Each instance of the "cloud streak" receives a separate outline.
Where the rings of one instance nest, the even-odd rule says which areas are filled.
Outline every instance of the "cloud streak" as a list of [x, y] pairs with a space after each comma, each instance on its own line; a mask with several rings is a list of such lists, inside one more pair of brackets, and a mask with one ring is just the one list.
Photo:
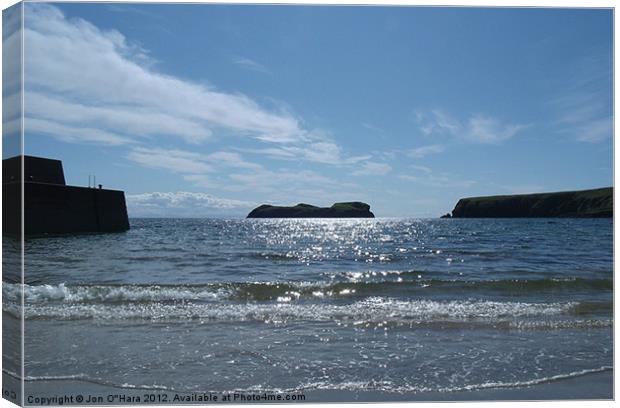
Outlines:
[[328, 139], [315, 139], [306, 143], [297, 145], [285, 145], [281, 146], [256, 149], [246, 149], [245, 151], [266, 156], [274, 159], [299, 161], [300, 160], [323, 164], [340, 166], [347, 165], [352, 165], [370, 159], [372, 155], [354, 156], [349, 156], [344, 154], [340, 146], [334, 142]]
[[612, 63], [610, 57], [602, 54], [582, 58], [571, 70], [572, 74], [562, 82], [569, 85], [562, 87], [563, 93], [550, 100], [548, 104], [556, 115], [555, 127], [560, 133], [571, 135], [576, 141], [591, 143], [598, 143], [608, 139], [613, 136]]
[[68, 19], [56, 7], [29, 2], [26, 6], [28, 15], [25, 33], [27, 64], [26, 68], [27, 94], [26, 126], [30, 126], [31, 120], [45, 120], [53, 124], [46, 133], [61, 138], [66, 127], [82, 130], [84, 141], [106, 144], [106, 140], [91, 130], [94, 121], [99, 129], [119, 137], [110, 139], [114, 143], [125, 140], [147, 137], [166, 136], [178, 138], [190, 143], [198, 143], [210, 138], [214, 131], [221, 130], [231, 131], [239, 135], [275, 143], [291, 143], [303, 140], [307, 132], [301, 126], [299, 120], [288, 112], [268, 110], [243, 94], [222, 92], [212, 87], [157, 72], [150, 67], [150, 59], [144, 50], [128, 42], [122, 34], [113, 30], [104, 31], [79, 18]]
[[368, 162], [364, 162], [360, 167], [360, 169], [354, 171], [351, 175], [358, 176], [381, 176], [385, 175], [391, 171], [392, 167], [386, 163]]
[[[271, 158], [340, 166], [354, 165], [369, 159], [370, 155], [351, 157], [323, 131], [306, 129], [298, 118], [283, 107], [268, 109], [242, 93], [223, 92], [213, 87], [157, 72], [147, 51], [129, 41], [118, 31], [101, 29], [80, 18], [68, 18], [55, 6], [37, 3], [27, 3], [27, 25], [25, 30], [27, 67], [26, 110], [25, 115], [26, 131], [54, 137], [65, 142], [114, 146], [129, 145], [128, 159], [145, 167], [164, 169], [184, 175], [185, 179], [205, 185], [208, 179], [204, 173], [213, 173], [215, 168], [228, 167], [255, 170], [263, 167], [246, 161], [238, 153], [220, 152], [200, 155], [195, 147], [190, 153], [178, 148], [179, 143], [196, 146], [230, 137], [245, 138], [260, 142], [253, 152]], [[263, 65], [244, 57], [236, 57], [235, 63], [249, 69], [268, 71]], [[174, 150], [155, 149], [151, 146], [174, 145]]]
[[204, 158], [201, 154], [179, 150], [155, 148], [150, 149], [139, 147], [130, 152], [127, 157], [128, 159], [146, 167], [166, 170], [177, 173], [205, 173], [213, 171], [213, 166], [205, 162]]
[[437, 154], [442, 152], [447, 148], [443, 145], [437, 144], [427, 145], [412, 149], [407, 152], [407, 155], [413, 158], [422, 158], [428, 155], [433, 154]]
[[415, 113], [416, 120], [422, 133], [427, 136], [447, 136], [453, 138], [459, 139], [466, 142], [482, 144], [498, 144], [511, 138], [527, 127], [527, 125], [519, 124], [510, 124], [504, 123], [498, 119], [489, 116], [478, 114], [469, 116], [466, 120], [459, 120], [440, 110], [433, 110], [429, 112], [423, 112], [419, 111]]
[[243, 68], [262, 73], [267, 74], [271, 74], [271, 72], [268, 68], [261, 64], [255, 61], [248, 58], [238, 56], [238, 57], [233, 58], [233, 62], [237, 65]]

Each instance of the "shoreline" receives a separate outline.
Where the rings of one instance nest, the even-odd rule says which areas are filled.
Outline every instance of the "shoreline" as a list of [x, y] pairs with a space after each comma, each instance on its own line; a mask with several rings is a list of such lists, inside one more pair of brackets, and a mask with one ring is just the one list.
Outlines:
[[[222, 395], [227, 393], [211, 393], [220, 397], [216, 401], [172, 402], [176, 394], [189, 398], [203, 393], [193, 393], [147, 389], [113, 387], [80, 380], [55, 380], [27, 381], [25, 385], [26, 398], [57, 398], [64, 395], [71, 396], [83, 395], [83, 404], [67, 401], [61, 405], [115, 405], [120, 406], [141, 404], [160, 405], [202, 405], [258, 403], [272, 403], [286, 404], [307, 403], [362, 403], [385, 402], [445, 402], [458, 401], [462, 402], [489, 401], [542, 401], [565, 400], [613, 400], [613, 370], [586, 374], [582, 376], [561, 379], [535, 385], [505, 388], [495, 388], [444, 392], [436, 391], [414, 393], [408, 392], [401, 393], [377, 391], [317, 390], [290, 393], [290, 395], [304, 394], [304, 401], [222, 401]], [[110, 395], [118, 396], [122, 394], [125, 402], [106, 402]], [[144, 395], [154, 395], [156, 399], [152, 403], [143, 401]], [[158, 401], [158, 396], [165, 395], [168, 402]], [[104, 403], [92, 403], [100, 397], [103, 399]], [[42, 405], [33, 401], [28, 405]], [[6, 384], [7, 374], [2, 373]], [[46, 405], [60, 405], [51, 403]]]

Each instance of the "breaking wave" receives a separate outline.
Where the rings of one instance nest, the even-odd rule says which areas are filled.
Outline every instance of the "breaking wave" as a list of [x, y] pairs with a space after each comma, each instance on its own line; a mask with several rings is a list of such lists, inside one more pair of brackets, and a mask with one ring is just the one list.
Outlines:
[[[476, 292], [484, 290], [518, 294], [522, 292], [530, 294], [534, 291], [570, 291], [586, 289], [590, 290], [613, 291], [613, 279], [582, 279], [496, 280], [476, 281], [456, 280], [424, 279], [422, 274], [417, 272], [384, 272], [352, 273], [341, 274], [347, 281], [283, 282], [237, 282], [194, 285], [67, 285], [63, 283], [56, 285], [24, 285], [25, 301], [29, 303], [41, 303], [57, 301], [70, 302], [156, 302], [242, 300], [258, 301], [275, 300], [285, 297], [293, 299], [308, 299], [328, 297], [334, 298], [355, 296], [360, 297], [396, 294], [405, 290], [409, 295], [416, 292], [423, 294], [431, 292], [452, 290]], [[20, 297], [22, 288], [20, 284], [3, 282], [3, 297], [15, 302]], [[412, 275], [414, 279], [404, 280]]]
[[[105, 320], [123, 320], [132, 319], [155, 320], [167, 319], [176, 320], [261, 321], [274, 323], [299, 320], [314, 321], [340, 321], [353, 324], [372, 323], [386, 324], [390, 323], [474, 320], [488, 320], [523, 317], [557, 316], [568, 313], [577, 306], [576, 302], [538, 303], [518, 302], [504, 302], [480, 300], [463, 300], [441, 301], [422, 299], [401, 300], [387, 297], [370, 297], [355, 301], [343, 303], [310, 302], [306, 301], [292, 302], [291, 297], [281, 297], [272, 302], [196, 302], [187, 300], [196, 297], [200, 299], [211, 298], [211, 292], [190, 293], [183, 291], [167, 291], [163, 294], [150, 288], [134, 292], [126, 290], [104, 295], [95, 290], [96, 295], [82, 289], [66, 294], [67, 288], [63, 285], [43, 292], [55, 301], [40, 303], [42, 287], [26, 290], [26, 298], [34, 300], [25, 304], [25, 319], [51, 319], [74, 320], [90, 319]], [[19, 308], [10, 302], [5, 302], [4, 311], [19, 317]], [[119, 298], [140, 299], [140, 301], [118, 302]]]

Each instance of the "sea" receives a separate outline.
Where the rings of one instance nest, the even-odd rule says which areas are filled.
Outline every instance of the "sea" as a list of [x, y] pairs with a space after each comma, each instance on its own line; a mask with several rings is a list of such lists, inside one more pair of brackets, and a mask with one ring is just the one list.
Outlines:
[[[522, 389], [613, 370], [613, 225], [612, 219], [141, 219], [133, 218], [130, 230], [123, 233], [33, 237], [25, 239], [24, 334], [24, 391], [26, 396], [44, 392], [52, 381], [56, 394], [69, 387], [74, 394], [87, 384], [97, 384], [116, 395], [130, 389], [193, 395], [236, 393], [282, 395], [314, 395], [312, 402], [329, 401], [332, 395], [406, 395], [411, 399], [429, 392], [449, 397], [465, 391], [492, 389]], [[19, 327], [21, 307], [18, 261], [19, 242], [4, 236], [3, 325], [6, 333]], [[3, 375], [18, 378], [22, 376], [19, 346], [9, 342], [3, 353]]]

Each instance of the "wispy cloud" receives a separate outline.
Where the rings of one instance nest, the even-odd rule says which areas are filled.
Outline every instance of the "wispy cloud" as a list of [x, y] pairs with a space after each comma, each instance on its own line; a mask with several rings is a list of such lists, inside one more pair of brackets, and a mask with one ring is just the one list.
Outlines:
[[586, 122], [581, 124], [576, 132], [577, 141], [596, 143], [610, 138], [613, 134], [613, 117], [610, 116], [596, 119], [592, 119]]
[[559, 133], [571, 135], [575, 140], [583, 142], [596, 143], [609, 139], [613, 136], [612, 87], [612, 63], [609, 56], [605, 54], [587, 56], [575, 63], [571, 70], [571, 75], [563, 79], [563, 83], [568, 84], [562, 87], [563, 92], [550, 100], [548, 104], [556, 115], [555, 126]]
[[312, 185], [312, 184], [325, 186], [330, 185], [334, 185], [335, 181], [310, 170], [303, 170], [294, 172], [288, 171], [273, 171], [265, 169], [259, 171], [242, 173], [234, 173], [229, 176], [230, 179], [240, 183], [241, 190], [250, 187], [264, 191], [272, 191], [272, 188], [279, 188], [304, 185]]
[[446, 133], [454, 135], [460, 131], [462, 125], [440, 110], [433, 110], [429, 112], [416, 111], [415, 114], [416, 119], [420, 126], [420, 130], [427, 136], [436, 133]]
[[251, 59], [243, 57], [238, 56], [233, 58], [233, 62], [237, 65], [250, 70], [266, 74], [271, 74], [270, 70], [262, 64], [259, 63]]
[[352, 165], [371, 158], [371, 155], [351, 156], [345, 153], [341, 147], [322, 131], [312, 131], [307, 134], [303, 142], [287, 144], [281, 144], [277, 146], [253, 149], [243, 149], [243, 151], [261, 155], [272, 158], [282, 160], [307, 161], [316, 163], [340, 166]]
[[113, 132], [90, 126], [86, 123], [72, 126], [52, 120], [42, 119], [29, 116], [26, 127], [29, 132], [38, 133], [49, 135], [66, 142], [77, 143], [90, 143], [110, 145], [119, 145], [132, 143], [131, 139], [122, 135]]
[[303, 139], [307, 131], [301, 127], [299, 120], [288, 112], [269, 110], [243, 94], [223, 92], [211, 87], [155, 71], [150, 67], [148, 54], [138, 46], [127, 41], [120, 32], [112, 30], [105, 31], [80, 18], [67, 19], [56, 7], [44, 4], [29, 3], [27, 25], [25, 30], [27, 63], [26, 70], [27, 86], [26, 127], [31, 126], [33, 120], [46, 121], [37, 123], [39, 131], [44, 124], [50, 125], [46, 133], [63, 139], [67, 128], [79, 129], [85, 142], [107, 143], [108, 139], [92, 132], [92, 123], [96, 122], [99, 130], [118, 137], [109, 139], [112, 143], [139, 138], [168, 136], [197, 144], [209, 138], [214, 131], [222, 129], [244, 136], [275, 143], [291, 143]]
[[[218, 188], [223, 191], [240, 192], [250, 191], [267, 198], [267, 202], [286, 203], [295, 200], [307, 199], [313, 203], [331, 197], [346, 196], [357, 199], [363, 194], [356, 184], [346, 182], [326, 176], [316, 171], [307, 169], [293, 169], [284, 167], [274, 170], [263, 168], [250, 171], [231, 172], [227, 176], [228, 182], [221, 184]], [[311, 196], [311, 190], [317, 193]]]
[[362, 127], [363, 127], [374, 132], [381, 133], [381, 134], [385, 133], [385, 130], [377, 126], [364, 122], [361, 123]]
[[353, 171], [352, 175], [357, 176], [382, 176], [390, 172], [393, 168], [388, 164], [384, 163], [370, 162], [368, 161], [361, 164], [359, 169]]
[[[341, 191], [345, 188], [356, 190], [357, 185], [333, 179], [312, 170], [293, 170], [286, 168], [282, 168], [275, 170], [268, 169], [259, 164], [246, 160], [239, 152], [223, 151], [217, 151], [209, 154], [205, 154], [177, 149], [149, 148], [137, 146], [131, 149], [126, 158], [144, 167], [164, 170], [179, 174], [181, 178], [196, 187], [221, 191], [237, 192], [246, 192], [250, 191], [255, 194], [265, 194], [276, 199], [286, 197], [298, 197], [301, 190], [308, 191], [312, 189], [319, 190], [326, 194], [332, 191]], [[370, 165], [366, 169], [385, 173], [386, 169]]]
[[414, 158], [422, 158], [426, 156], [431, 154], [435, 154], [443, 152], [446, 148], [446, 146], [437, 144], [428, 145], [415, 148], [408, 151], [407, 155]]
[[[27, 131], [48, 135], [69, 143], [86, 143], [112, 146], [125, 145], [129, 150], [125, 157], [141, 166], [160, 169], [176, 173], [196, 186], [212, 187], [224, 179], [241, 182], [262, 176], [279, 179], [260, 165], [246, 160], [237, 152], [226, 149], [209, 153], [197, 146], [232, 137], [251, 139], [256, 146], [251, 152], [267, 158], [339, 166], [352, 166], [371, 159], [371, 155], [350, 156], [326, 131], [306, 128], [284, 103], [274, 103], [269, 109], [240, 92], [223, 92], [204, 82], [198, 83], [160, 72], [154, 69], [147, 51], [129, 41], [118, 31], [101, 29], [80, 18], [68, 18], [55, 6], [29, 2], [27, 25], [25, 30], [28, 86], [26, 90], [27, 110], [25, 114]], [[264, 65], [245, 57], [235, 57], [234, 62], [246, 68], [268, 73]], [[306, 174], [311, 181], [320, 179], [318, 173]], [[174, 146], [166, 150], [160, 146]], [[193, 146], [184, 149], [183, 144]]]
[[409, 167], [415, 170], [424, 172], [425, 173], [431, 173], [432, 171], [429, 167], [417, 165], [410, 165]]
[[[27, 113], [29, 117], [28, 126], [31, 127], [34, 120], [43, 120], [61, 125], [65, 128], [84, 128], [86, 124], [96, 124], [98, 129], [107, 129], [107, 133], [116, 135], [127, 142], [145, 140], [152, 136], [175, 135], [187, 142], [192, 144], [201, 142], [209, 138], [212, 133], [210, 129], [193, 120], [175, 116], [161, 110], [157, 110], [144, 106], [134, 106], [129, 108], [122, 104], [110, 104], [103, 106], [88, 106], [66, 100], [59, 96], [51, 96], [44, 92], [30, 91], [27, 95]], [[85, 131], [81, 141], [105, 143], [107, 141], [97, 137], [93, 138], [92, 131]], [[51, 129], [48, 133], [62, 137], [59, 133]], [[110, 140], [110, 144], [116, 144], [114, 140]]]
[[463, 134], [466, 139], [473, 142], [493, 144], [510, 139], [527, 126], [526, 125], [510, 124], [504, 124], [498, 120], [493, 118], [480, 115], [476, 115], [468, 119], [467, 126]]
[[127, 158], [143, 166], [148, 167], [168, 170], [177, 173], [203, 173], [213, 171], [213, 166], [205, 162], [205, 158], [201, 154], [179, 150], [155, 148], [145, 148], [139, 147], [134, 149], [128, 154]]
[[263, 167], [259, 164], [247, 161], [238, 152], [220, 151], [208, 154], [204, 154], [176, 149], [149, 148], [141, 147], [135, 147], [128, 153], [127, 158], [132, 161], [145, 167], [161, 169], [180, 174], [182, 175], [183, 179], [192, 182], [195, 186], [208, 187], [216, 187], [220, 184], [215, 182], [213, 177], [215, 173], [221, 172], [225, 168], [263, 172]]
[[429, 112], [416, 111], [415, 116], [416, 120], [422, 133], [428, 136], [441, 135], [459, 139], [467, 142], [485, 144], [497, 144], [513, 137], [519, 132], [527, 127], [527, 125], [505, 123], [498, 119], [486, 115], [478, 114], [471, 115], [464, 120], [460, 120], [440, 110], [433, 110]]
[[262, 169], [261, 165], [247, 161], [239, 154], [235, 152], [219, 151], [206, 155], [205, 160], [215, 164], [234, 168], [238, 168], [254, 170]]
[[[2, 86], [3, 101], [2, 108], [2, 134], [3, 138], [9, 138], [16, 141], [19, 139], [21, 131], [21, 62], [20, 58], [21, 48], [21, 5], [16, 5], [3, 10], [2, 16], [3, 21], [2, 36], [2, 53], [3, 57], [2, 76], [3, 77]], [[10, 153], [11, 155], [19, 153], [16, 151]]]
[[399, 174], [396, 178], [409, 182], [436, 188], [454, 188], [467, 189], [478, 183], [476, 181], [467, 179], [461, 179], [460, 177], [445, 173], [436, 173], [428, 167], [420, 166], [410, 166], [414, 171], [408, 174]]

